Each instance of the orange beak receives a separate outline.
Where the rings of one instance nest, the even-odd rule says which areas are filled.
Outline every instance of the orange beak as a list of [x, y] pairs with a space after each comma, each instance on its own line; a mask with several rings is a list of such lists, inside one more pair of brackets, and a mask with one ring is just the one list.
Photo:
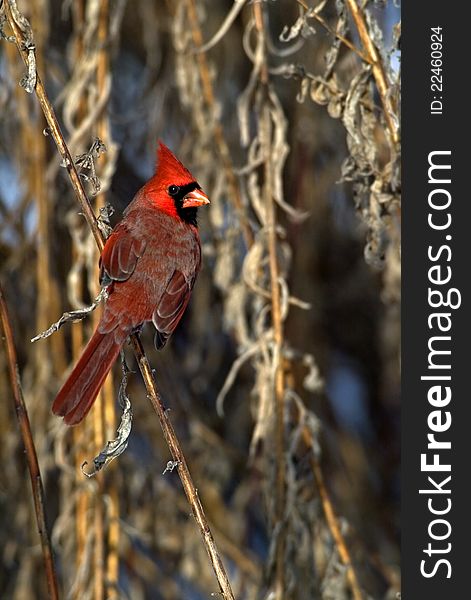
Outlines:
[[184, 196], [182, 206], [183, 208], [198, 207], [211, 203], [204, 192], [200, 189], [195, 189]]

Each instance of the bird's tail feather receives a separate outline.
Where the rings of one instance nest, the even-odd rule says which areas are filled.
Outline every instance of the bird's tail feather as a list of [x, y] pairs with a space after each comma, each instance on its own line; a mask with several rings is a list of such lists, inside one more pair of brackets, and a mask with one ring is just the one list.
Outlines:
[[96, 331], [85, 348], [77, 364], [55, 398], [52, 409], [56, 415], [63, 416], [66, 424], [75, 425], [82, 421], [89, 411], [101, 388], [107, 375], [118, 355], [122, 345], [116, 341], [113, 333], [102, 334]]

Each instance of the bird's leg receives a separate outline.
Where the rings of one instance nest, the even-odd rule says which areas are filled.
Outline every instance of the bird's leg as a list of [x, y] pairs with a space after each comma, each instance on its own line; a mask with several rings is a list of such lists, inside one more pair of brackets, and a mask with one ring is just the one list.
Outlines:
[[106, 300], [108, 296], [108, 288], [103, 286], [100, 292], [91, 305], [82, 308], [77, 310], [66, 312], [62, 315], [58, 321], [54, 323], [46, 330], [40, 333], [30, 340], [34, 342], [48, 337], [61, 328], [65, 323], [72, 322], [76, 322], [82, 320], [92, 312], [95, 310], [102, 300]]
[[141, 323], [141, 324], [134, 328], [131, 333], [130, 335], [137, 334], [139, 335], [143, 329], [144, 323]]

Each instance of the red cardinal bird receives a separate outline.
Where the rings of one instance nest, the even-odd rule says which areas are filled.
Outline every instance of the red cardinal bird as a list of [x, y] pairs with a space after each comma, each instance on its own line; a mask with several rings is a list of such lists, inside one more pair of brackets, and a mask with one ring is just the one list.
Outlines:
[[56, 397], [52, 409], [55, 414], [62, 416], [68, 425], [78, 424], [89, 411], [126, 339], [145, 322], [152, 321], [156, 329], [155, 342], [157, 349], [162, 348], [180, 320], [187, 306], [201, 263], [201, 249], [196, 219], [197, 207], [208, 204], [209, 200], [189, 171], [184, 167], [164, 144], [159, 142], [157, 172], [136, 195], [125, 211], [122, 221], [117, 225], [106, 242], [100, 258], [100, 282], [108, 288], [109, 296], [105, 304], [103, 314], [95, 332], [74, 369]]

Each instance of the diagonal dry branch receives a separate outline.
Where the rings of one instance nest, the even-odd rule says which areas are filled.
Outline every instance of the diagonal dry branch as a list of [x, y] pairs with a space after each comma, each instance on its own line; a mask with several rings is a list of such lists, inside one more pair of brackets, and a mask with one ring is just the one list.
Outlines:
[[333, 30], [321, 15], [317, 11], [319, 10], [310, 8], [303, 0], [296, 0], [300, 6], [301, 6], [308, 12], [308, 16], [313, 18], [317, 20], [334, 38], [338, 38], [341, 42], [356, 54], [364, 61], [371, 65], [371, 60], [369, 56], [368, 56], [360, 50], [347, 38], [338, 32]]
[[397, 145], [400, 140], [397, 124], [396, 108], [393, 104], [390, 92], [390, 87], [381, 56], [370, 35], [364, 13], [355, 0], [346, 0], [346, 3], [351, 13], [356, 25], [360, 39], [372, 65], [372, 70], [384, 110], [384, 114], [388, 128], [390, 132], [393, 143]]
[[357, 4], [356, 0], [345, 0], [356, 26], [364, 51], [360, 50], [349, 40], [336, 31], [332, 30], [326, 21], [314, 10], [308, 6], [304, 0], [296, 0], [299, 5], [309, 12], [309, 17], [315, 18], [329, 33], [340, 40], [356, 54], [366, 63], [371, 65], [372, 71], [384, 111], [385, 120], [393, 142], [396, 146], [400, 141], [400, 137], [397, 125], [397, 108], [391, 98], [390, 85], [380, 53], [376, 47], [370, 35], [367, 22], [362, 8]]
[[14, 399], [15, 409], [25, 450], [26, 458], [31, 481], [38, 530], [40, 537], [45, 566], [49, 597], [54, 600], [59, 598], [53, 555], [45, 511], [45, 499], [40, 470], [28, 415], [21, 388], [16, 352], [10, 320], [6, 303], [1, 286], [0, 287], [0, 313], [4, 334], [9, 372]]
[[363, 596], [356, 572], [346, 543], [337, 517], [325, 483], [322, 470], [314, 449], [315, 445], [311, 432], [307, 426], [304, 426], [302, 434], [305, 444], [310, 450], [310, 464], [315, 480], [328, 526], [338, 551], [341, 560], [346, 569], [346, 574], [349, 585], [351, 589], [353, 600], [363, 600]]
[[[173, 428], [169, 420], [161, 398], [148, 360], [145, 354], [139, 335], [133, 333], [131, 340], [137, 361], [146, 386], [148, 396], [158, 416], [167, 443], [173, 459], [178, 465], [177, 469], [186, 495], [203, 539], [204, 544], [217, 579], [222, 597], [228, 600], [234, 600], [234, 596], [226, 573], [196, 489], [194, 485], [182, 450]], [[67, 169], [72, 185], [85, 217], [91, 229], [98, 247], [101, 251], [104, 245], [104, 239], [101, 232], [64, 138], [52, 106], [48, 98], [40, 76], [36, 72], [36, 82], [34, 88], [47, 122], [51, 134], [63, 159], [63, 163]], [[23, 44], [24, 37], [23, 32], [13, 16], [10, 0], [5, 0], [4, 5], [6, 17], [15, 38], [15, 43], [23, 60], [28, 68], [29, 53]]]

